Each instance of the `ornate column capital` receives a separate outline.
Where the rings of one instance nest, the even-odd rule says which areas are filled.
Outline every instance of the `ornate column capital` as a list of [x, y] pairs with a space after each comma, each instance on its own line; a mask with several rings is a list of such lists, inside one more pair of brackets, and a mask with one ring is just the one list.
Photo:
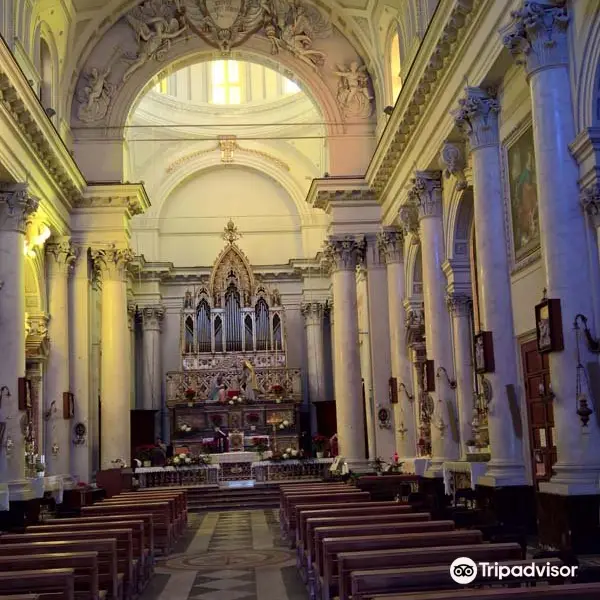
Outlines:
[[134, 260], [134, 255], [131, 249], [127, 248], [121, 248], [111, 247], [107, 249], [92, 249], [92, 258], [95, 264], [95, 268], [101, 273], [103, 279], [126, 282], [127, 266]]
[[463, 144], [452, 143], [446, 140], [440, 154], [441, 160], [445, 168], [444, 173], [445, 178], [448, 179], [453, 176], [457, 179], [457, 190], [465, 190], [468, 186], [468, 182], [465, 174], [465, 170], [467, 165], [463, 148]]
[[39, 200], [29, 195], [26, 184], [0, 184], [0, 230], [9, 231], [15, 231], [21, 233], [25, 233], [26, 224], [29, 217], [38, 210]]
[[324, 254], [329, 263], [332, 272], [341, 271], [355, 271], [357, 264], [359, 263], [364, 252], [365, 243], [363, 238], [359, 236], [332, 236], [327, 241], [325, 245]]
[[600, 227], [600, 186], [596, 183], [595, 183], [581, 191], [580, 203], [584, 212], [588, 214], [593, 220], [596, 227]]
[[25, 325], [26, 335], [26, 357], [29, 359], [37, 358], [35, 359], [43, 360], [47, 358], [49, 349], [48, 325], [49, 317], [46, 313], [26, 313], [26, 321]]
[[75, 262], [77, 257], [77, 250], [72, 244], [70, 238], [64, 237], [52, 241], [46, 244], [45, 248], [46, 252], [46, 257], [49, 270], [49, 276], [60, 275], [66, 276], [72, 266]]
[[415, 176], [412, 182], [412, 187], [409, 192], [409, 199], [418, 207], [418, 216], [419, 220], [431, 217], [442, 217], [442, 176], [441, 171], [415, 171]]
[[302, 303], [301, 308], [301, 313], [305, 319], [305, 325], [317, 325], [321, 324], [326, 310], [326, 307], [324, 303], [315, 301], [311, 301]]
[[500, 104], [491, 92], [476, 87], [466, 87], [465, 92], [465, 97], [459, 100], [459, 107], [453, 114], [457, 126], [465, 135], [469, 141], [471, 151], [487, 146], [499, 146], [499, 120]]
[[377, 245], [380, 253], [388, 264], [395, 263], [400, 263], [404, 262], [404, 239], [405, 235], [403, 230], [393, 227], [391, 228], [385, 228], [377, 234]]
[[[152, 330], [155, 331], [161, 331], [161, 324], [165, 315], [165, 307], [161, 305], [153, 305], [149, 306], [145, 306], [141, 308], [142, 324], [144, 331]], [[135, 305], [130, 304], [129, 307], [134, 307], [134, 315], [135, 313]]]
[[510, 13], [514, 21], [500, 31], [503, 43], [516, 59], [518, 64], [524, 64], [528, 76], [541, 69], [554, 67], [568, 64], [567, 28], [570, 20], [565, 0], [545, 1], [525, 0], [521, 9]]
[[446, 295], [446, 301], [450, 315], [458, 317], [468, 317], [470, 314], [472, 303], [472, 298], [466, 294], [455, 293]]
[[419, 217], [417, 207], [412, 204], [405, 204], [399, 209], [398, 216], [404, 235], [412, 235], [412, 242], [418, 244], [419, 240]]

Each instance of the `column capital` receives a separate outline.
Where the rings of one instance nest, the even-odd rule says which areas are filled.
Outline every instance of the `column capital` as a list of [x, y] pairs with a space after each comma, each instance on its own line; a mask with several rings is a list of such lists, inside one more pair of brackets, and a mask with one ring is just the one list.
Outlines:
[[121, 248], [111, 247], [104, 249], [92, 249], [92, 258], [95, 264], [95, 268], [101, 273], [103, 279], [117, 281], [126, 281], [127, 266], [133, 261], [134, 255], [131, 249], [127, 248]]
[[362, 236], [333, 236], [328, 239], [325, 245], [324, 254], [328, 261], [333, 272], [344, 270], [349, 271], [355, 271], [356, 267], [359, 262], [364, 251], [365, 242]]
[[45, 247], [47, 263], [49, 268], [49, 275], [62, 275], [66, 276], [78, 257], [78, 250], [73, 246], [69, 237], [62, 237], [48, 242]]
[[463, 317], [468, 317], [470, 314], [472, 302], [472, 298], [466, 294], [455, 293], [446, 295], [446, 301], [449, 311], [452, 316]]
[[419, 243], [419, 217], [417, 207], [413, 204], [405, 204], [399, 209], [398, 216], [404, 235], [412, 235], [412, 239], [413, 243]]
[[405, 235], [403, 230], [395, 227], [389, 227], [384, 229], [377, 234], [377, 245], [380, 253], [388, 264], [404, 262], [404, 239]]
[[510, 13], [514, 21], [500, 31], [503, 43], [516, 59], [518, 64], [524, 64], [528, 76], [541, 69], [555, 67], [568, 64], [568, 53], [567, 30], [570, 19], [565, 0], [545, 1], [525, 0], [521, 9]]
[[49, 349], [49, 343], [48, 330], [49, 316], [45, 313], [26, 313], [25, 332], [26, 330], [26, 356], [29, 360], [35, 358], [44, 361], [47, 357]]
[[379, 232], [371, 232], [366, 234], [365, 235], [365, 243], [364, 252], [362, 258], [362, 265], [368, 270], [380, 268], [385, 268], [386, 262], [386, 256], [379, 244]]
[[[165, 307], [162, 305], [151, 305], [147, 306], [141, 307], [142, 325], [144, 331], [150, 330], [159, 331], [161, 330], [161, 324], [165, 315]], [[130, 304], [127, 311], [130, 311], [129, 307], [133, 307], [135, 312], [135, 305]]]
[[596, 182], [581, 191], [580, 201], [583, 211], [589, 215], [596, 227], [600, 227], [600, 187]]
[[463, 190], [468, 187], [468, 183], [465, 171], [467, 164], [464, 149], [464, 143], [457, 143], [446, 140], [442, 148], [440, 155], [441, 160], [445, 168], [444, 173], [445, 178], [448, 179], [453, 176], [457, 179], [457, 190]]
[[441, 171], [415, 171], [415, 176], [412, 182], [412, 187], [409, 191], [409, 199], [418, 209], [418, 216], [419, 220], [431, 217], [442, 217], [442, 175]]
[[457, 126], [465, 135], [469, 141], [471, 151], [487, 146], [499, 146], [499, 120], [500, 104], [492, 92], [477, 87], [465, 87], [465, 97], [459, 100], [459, 108], [453, 114]]
[[301, 308], [301, 313], [304, 317], [307, 325], [316, 325], [321, 323], [326, 310], [326, 305], [322, 302], [313, 301], [310, 301], [302, 303]]
[[38, 210], [39, 203], [38, 199], [33, 197], [28, 192], [27, 184], [0, 184], [0, 230], [9, 231], [15, 231], [21, 233], [25, 233], [26, 224], [29, 217]]

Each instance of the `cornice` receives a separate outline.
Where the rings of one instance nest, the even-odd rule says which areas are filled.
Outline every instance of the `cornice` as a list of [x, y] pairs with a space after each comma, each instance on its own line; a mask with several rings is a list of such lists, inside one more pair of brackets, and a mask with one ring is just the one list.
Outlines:
[[69, 207], [78, 199], [85, 185], [85, 180], [76, 163], [46, 114], [40, 102], [6, 44], [0, 36], [0, 104], [7, 112], [22, 135], [29, 150], [42, 164], [49, 178], [56, 186], [58, 193]]
[[462, 43], [473, 15], [484, 0], [441, 0], [409, 76], [401, 93], [400, 98], [380, 142], [367, 172], [367, 177], [378, 197], [384, 191], [398, 166], [410, 140], [436, 91], [441, 77], [457, 46]]
[[143, 183], [130, 184], [110, 183], [105, 184], [90, 184], [82, 195], [75, 204], [75, 207], [81, 209], [124, 209], [129, 212], [129, 216], [133, 216], [145, 213], [150, 206], [150, 201], [148, 197]]
[[335, 203], [350, 203], [354, 206], [367, 205], [371, 205], [376, 202], [376, 195], [363, 177], [330, 177], [324, 178], [314, 179], [307, 195], [306, 202], [316, 208], [329, 212]]

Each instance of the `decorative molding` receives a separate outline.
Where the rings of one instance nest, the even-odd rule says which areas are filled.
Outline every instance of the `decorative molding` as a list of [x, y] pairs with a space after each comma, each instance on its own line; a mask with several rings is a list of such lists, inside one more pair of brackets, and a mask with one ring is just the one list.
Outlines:
[[465, 98], [459, 99], [459, 108], [453, 114], [456, 124], [469, 140], [471, 151], [487, 146], [499, 146], [499, 120], [500, 104], [493, 93], [480, 88], [468, 87], [465, 90]]
[[4, 184], [0, 183], [0, 230], [9, 231], [14, 231], [25, 234], [28, 219], [37, 211], [39, 204], [38, 199], [31, 196], [27, 190], [27, 185], [23, 184]]
[[76, 250], [71, 242], [70, 238], [62, 238], [62, 239], [50, 242], [45, 245], [47, 263], [50, 277], [54, 274], [59, 275], [67, 275], [77, 259], [77, 254]]
[[300, 309], [302, 315], [305, 319], [306, 325], [317, 325], [321, 324], [327, 308], [326, 304], [322, 302], [313, 302], [303, 302]]
[[332, 272], [344, 270], [349, 271], [355, 271], [357, 265], [360, 261], [364, 251], [365, 242], [363, 237], [357, 236], [331, 236], [325, 244], [324, 255], [328, 261]]
[[415, 177], [412, 182], [412, 187], [409, 191], [409, 200], [418, 207], [418, 216], [419, 220], [431, 217], [442, 218], [442, 175], [440, 171], [415, 171]]
[[151, 305], [149, 306], [144, 306], [139, 308], [142, 319], [142, 324], [144, 331], [148, 330], [161, 331], [161, 325], [166, 312], [164, 305]]
[[[397, 118], [394, 114], [389, 126], [392, 133], [382, 141], [382, 151], [376, 159], [372, 180], [375, 193], [380, 196], [390, 180], [398, 165], [402, 163], [402, 159], [413, 134], [419, 125], [430, 102], [442, 79], [440, 75], [446, 68], [455, 50], [462, 42], [474, 13], [483, 0], [454, 0], [452, 8], [437, 13], [448, 15], [438, 37], [431, 50], [429, 59], [424, 59], [425, 66], [419, 80], [412, 86], [412, 95], [403, 105], [403, 109]], [[407, 82], [405, 87], [411, 83]]]
[[419, 217], [417, 207], [412, 204], [404, 204], [399, 211], [398, 216], [404, 235], [411, 235], [411, 239], [412, 243], [419, 243]]
[[387, 227], [377, 234], [377, 242], [380, 252], [383, 256], [387, 264], [396, 263], [404, 263], [404, 246], [405, 234], [402, 229], [394, 227]]
[[600, 227], [600, 187], [597, 182], [582, 190], [580, 197], [580, 203], [584, 212], [590, 217], [597, 228]]
[[142, 214], [147, 211], [150, 206], [150, 201], [147, 195], [143, 183], [138, 183], [134, 184], [106, 184], [90, 185], [79, 199], [75, 203], [75, 208], [82, 209], [120, 209], [127, 210], [130, 216]]
[[562, 0], [555, 0], [548, 2], [525, 0], [521, 9], [510, 13], [514, 21], [501, 30], [502, 42], [516, 59], [517, 63], [524, 65], [528, 76], [540, 69], [562, 65], [568, 65], [568, 47], [567, 30], [570, 19], [567, 10], [566, 2]]
[[127, 266], [134, 260], [134, 255], [131, 249], [127, 248], [119, 248], [111, 247], [107, 249], [92, 249], [92, 257], [95, 267], [101, 274], [103, 280], [120, 281], [126, 282], [127, 276]]
[[457, 179], [456, 187], [460, 192], [468, 187], [468, 182], [465, 174], [465, 170], [467, 166], [464, 151], [462, 145], [445, 140], [440, 156], [441, 161], [445, 168], [444, 173], [444, 177], [448, 179], [453, 176]]
[[455, 293], [446, 295], [446, 301], [448, 309], [451, 315], [457, 317], [466, 317], [470, 316], [472, 307], [472, 297], [466, 294]]

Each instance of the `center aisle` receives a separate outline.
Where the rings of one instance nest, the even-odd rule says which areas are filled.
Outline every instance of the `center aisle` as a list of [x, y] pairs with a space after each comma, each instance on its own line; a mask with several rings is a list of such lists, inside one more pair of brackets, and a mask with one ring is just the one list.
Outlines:
[[307, 600], [307, 593], [296, 571], [294, 551], [280, 545], [279, 513], [278, 509], [215, 512], [198, 515], [190, 514], [188, 530], [173, 554], [166, 559], [158, 559], [154, 579], [138, 600]]

